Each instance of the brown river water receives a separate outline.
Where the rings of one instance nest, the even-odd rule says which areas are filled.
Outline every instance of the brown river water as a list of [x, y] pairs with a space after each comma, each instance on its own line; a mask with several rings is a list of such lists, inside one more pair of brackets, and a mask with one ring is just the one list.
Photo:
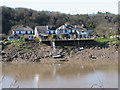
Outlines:
[[63, 63], [53, 64], [47, 64], [33, 63], [19, 64], [5, 63], [3, 64], [2, 65], [2, 88], [92, 88], [90, 87], [97, 88], [101, 88], [99, 87], [108, 88], [118, 88], [118, 69], [117, 65], [109, 65], [95, 66], [95, 67], [88, 65], [84, 65], [72, 63], [67, 63], [61, 64]]

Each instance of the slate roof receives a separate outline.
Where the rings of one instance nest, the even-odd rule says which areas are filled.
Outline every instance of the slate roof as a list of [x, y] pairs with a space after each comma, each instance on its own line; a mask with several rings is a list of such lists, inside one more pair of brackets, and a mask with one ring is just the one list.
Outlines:
[[63, 25], [58, 28], [56, 29], [65, 30], [72, 30], [83, 31], [87, 31], [87, 29], [80, 26], [72, 25], [65, 26]]
[[47, 30], [56, 30], [56, 28], [52, 26], [36, 26], [35, 28], [37, 29], [38, 33], [46, 33]]
[[32, 31], [34, 30], [27, 26], [20, 26], [15, 29], [12, 30], [14, 31]]

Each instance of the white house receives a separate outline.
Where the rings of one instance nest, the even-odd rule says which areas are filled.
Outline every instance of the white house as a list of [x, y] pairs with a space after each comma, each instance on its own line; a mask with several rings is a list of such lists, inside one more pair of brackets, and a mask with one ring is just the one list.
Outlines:
[[84, 28], [80, 26], [72, 25], [64, 24], [66, 25], [63, 25], [56, 29], [56, 33], [59, 37], [61, 35], [59, 34], [65, 33], [63, 34], [67, 34], [71, 37], [69, 38], [88, 38], [88, 33], [87, 29]]
[[49, 36], [53, 34], [56, 34], [56, 28], [53, 26], [36, 26], [35, 29], [35, 37], [39, 38], [40, 40], [41, 38], [41, 36], [45, 36], [45, 37]]
[[34, 39], [34, 33], [33, 29], [29, 28], [31, 27], [20, 25], [22, 26], [18, 26], [11, 30], [10, 31], [10, 35], [8, 36], [8, 40], [16, 40], [20, 39], [21, 36], [23, 36], [27, 39], [30, 40]]
[[70, 36], [68, 37], [72, 39], [79, 38], [88, 38], [88, 34], [89, 34], [88, 30], [82, 27], [83, 26], [71, 25], [66, 24], [64, 25], [63, 25], [59, 27], [56, 29], [55, 27], [51, 26], [36, 26], [35, 29], [35, 36], [41, 39], [40, 35], [41, 36], [43, 36], [44, 37], [45, 35], [45, 39], [50, 36], [53, 35], [57, 36], [58, 40], [59, 39], [61, 34], [67, 34], [65, 35]]

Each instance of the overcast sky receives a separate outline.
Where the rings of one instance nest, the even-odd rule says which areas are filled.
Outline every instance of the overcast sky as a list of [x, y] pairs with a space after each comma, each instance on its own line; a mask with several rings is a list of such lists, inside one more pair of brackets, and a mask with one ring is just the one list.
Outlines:
[[90, 14], [97, 13], [99, 11], [104, 13], [106, 12], [110, 12], [116, 14], [118, 14], [118, 4], [119, 0], [0, 0], [0, 5], [4, 6], [3, 5], [10, 7], [16, 8], [17, 7], [22, 7], [29, 8], [39, 11], [45, 10], [46, 12], [46, 10], [49, 11], [58, 11], [62, 13], [79, 14]]

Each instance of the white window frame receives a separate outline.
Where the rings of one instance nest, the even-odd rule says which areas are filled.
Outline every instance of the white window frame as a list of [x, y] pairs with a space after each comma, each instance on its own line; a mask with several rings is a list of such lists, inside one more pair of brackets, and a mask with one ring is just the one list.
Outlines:
[[72, 33], [75, 33], [75, 30], [72, 30]]
[[25, 31], [21, 31], [21, 34], [25, 34]]
[[53, 31], [49, 31], [51, 32], [52, 35], [53, 33]]
[[32, 31], [27, 31], [27, 34], [30, 34], [31, 32]]

